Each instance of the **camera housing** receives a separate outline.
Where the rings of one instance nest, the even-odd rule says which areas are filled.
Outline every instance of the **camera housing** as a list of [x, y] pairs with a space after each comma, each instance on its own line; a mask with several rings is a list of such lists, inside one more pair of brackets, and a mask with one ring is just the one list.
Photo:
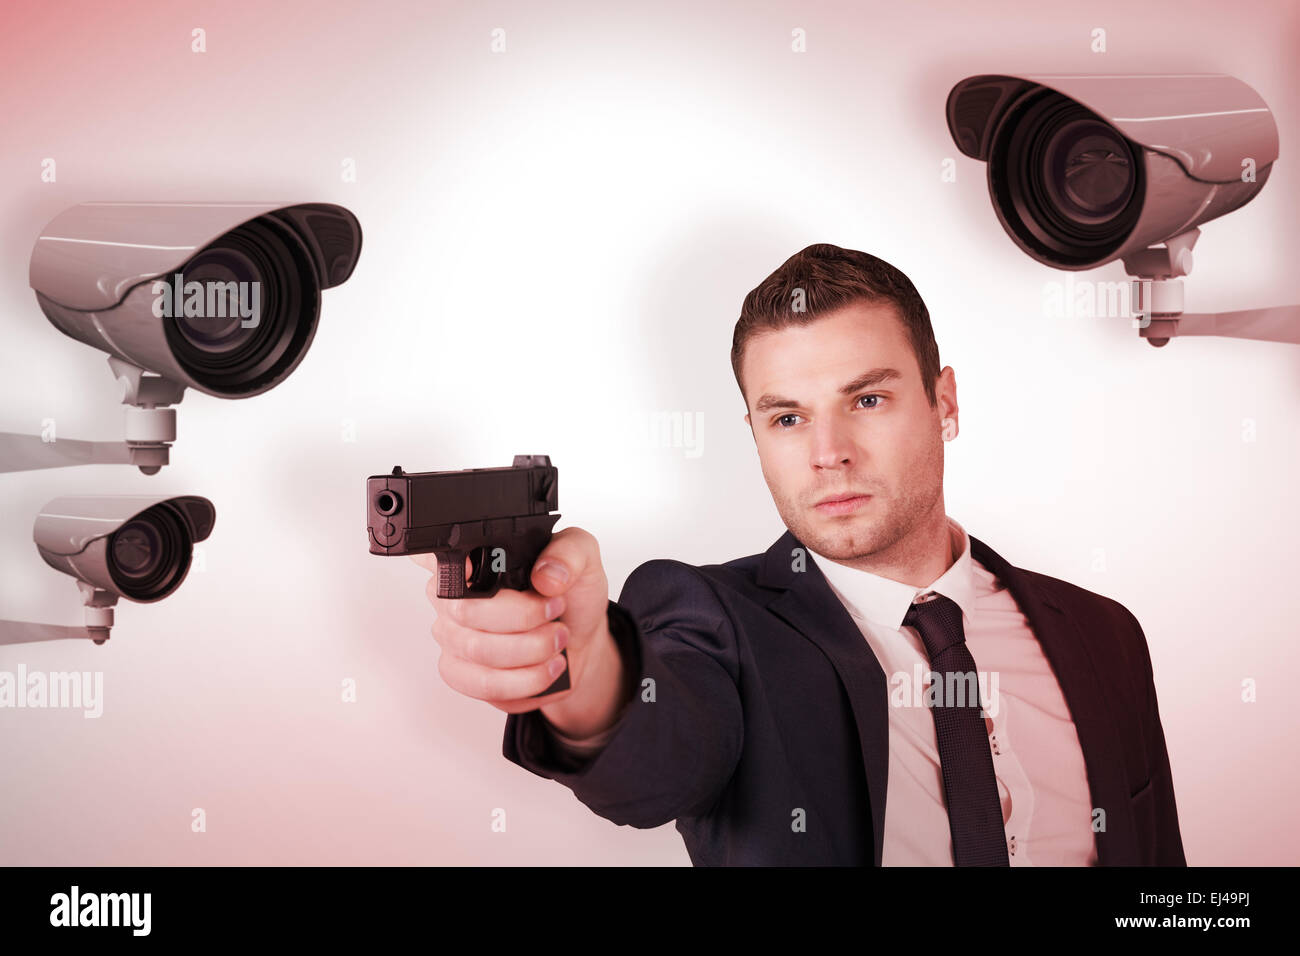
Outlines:
[[[318, 326], [321, 290], [341, 284], [351, 275], [361, 250], [361, 229], [354, 215], [342, 206], [319, 203], [171, 203], [89, 202], [72, 207], [51, 220], [35, 243], [30, 263], [29, 280], [41, 309], [54, 326], [69, 336], [104, 351], [121, 362], [158, 375], [167, 382], [229, 399], [258, 395], [280, 383], [302, 361]], [[256, 318], [227, 314], [226, 303], [247, 289], [255, 291]], [[210, 289], [205, 300], [214, 314], [193, 314], [183, 292], [188, 282]], [[179, 390], [164, 387], [135, 400], [147, 407], [179, 401]]]
[[[965, 78], [950, 90], [946, 106], [947, 125], [958, 148], [966, 155], [986, 162], [989, 192], [1000, 223], [1016, 244], [1035, 260], [1062, 270], [1086, 270], [1117, 259], [1130, 259], [1150, 247], [1192, 233], [1172, 255], [1187, 256], [1164, 269], [1169, 276], [1187, 274], [1195, 227], [1244, 206], [1266, 183], [1279, 150], [1277, 125], [1259, 93], [1240, 80], [1224, 74], [1112, 75], [1028, 75], [984, 74]], [[1147, 274], [1147, 267], [1126, 262], [1133, 274]]]
[[87, 606], [110, 607], [120, 596], [139, 603], [151, 603], [167, 597], [179, 587], [189, 572], [194, 544], [209, 537], [215, 521], [215, 509], [211, 501], [201, 496], [113, 495], [59, 497], [45, 504], [35, 522], [33, 538], [42, 558], [52, 567], [79, 580]]

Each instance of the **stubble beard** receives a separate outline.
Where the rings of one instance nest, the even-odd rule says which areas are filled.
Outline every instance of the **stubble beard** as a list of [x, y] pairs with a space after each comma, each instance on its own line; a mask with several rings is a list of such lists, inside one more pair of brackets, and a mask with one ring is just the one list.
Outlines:
[[933, 457], [913, 473], [933, 476], [923, 485], [911, 483], [900, 497], [893, 497], [883, 492], [869, 491], [873, 498], [852, 515], [837, 517], [822, 516], [815, 511], [816, 501], [825, 496], [824, 492], [810, 494], [806, 499], [789, 498], [769, 481], [769, 489], [783, 522], [800, 543], [817, 553], [835, 561], [847, 562], [863, 558], [893, 558], [891, 551], [929, 517], [942, 495], [943, 453], [941, 442], [937, 448], [937, 468]]

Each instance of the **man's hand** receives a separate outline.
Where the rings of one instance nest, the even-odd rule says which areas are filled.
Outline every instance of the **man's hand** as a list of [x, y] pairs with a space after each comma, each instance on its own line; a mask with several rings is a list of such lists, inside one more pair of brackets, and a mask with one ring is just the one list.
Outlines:
[[[622, 664], [607, 623], [608, 584], [595, 537], [580, 528], [565, 528], [554, 534], [532, 568], [530, 589], [522, 592], [504, 588], [490, 598], [442, 599], [437, 596], [437, 562], [433, 554], [411, 555], [412, 560], [433, 573], [425, 591], [437, 614], [431, 632], [442, 649], [438, 670], [446, 684], [461, 694], [486, 701], [506, 713], [521, 713], [541, 708], [548, 721], [569, 736], [586, 737], [613, 724], [621, 708]], [[567, 649], [570, 689], [534, 698], [552, 684], [564, 666], [560, 648]], [[472, 569], [466, 557], [466, 575]]]

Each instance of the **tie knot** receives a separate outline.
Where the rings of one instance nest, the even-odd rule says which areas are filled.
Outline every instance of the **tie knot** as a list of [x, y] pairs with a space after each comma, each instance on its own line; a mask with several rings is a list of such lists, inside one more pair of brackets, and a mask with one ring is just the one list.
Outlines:
[[960, 606], [950, 598], [936, 594], [932, 599], [911, 605], [903, 621], [904, 625], [916, 627], [920, 634], [932, 664], [943, 651], [956, 644], [964, 643], [965, 639]]

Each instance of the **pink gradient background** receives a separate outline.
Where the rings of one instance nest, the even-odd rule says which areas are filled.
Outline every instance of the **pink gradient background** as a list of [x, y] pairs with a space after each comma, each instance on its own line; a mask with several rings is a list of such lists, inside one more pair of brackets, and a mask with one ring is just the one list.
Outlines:
[[[637, 13], [598, 3], [8, 3], [2, 11], [0, 325], [1, 430], [35, 432], [52, 416], [62, 437], [119, 438], [122, 412], [102, 355], [55, 332], [27, 288], [27, 258], [40, 227], [64, 207], [86, 200], [310, 200], [348, 205], [366, 230], [360, 264], [347, 285], [325, 293], [320, 331], [303, 365], [276, 391], [240, 403], [187, 394], [171, 466], [152, 478], [107, 465], [1, 476], [0, 617], [77, 624], [82, 618], [75, 585], [40, 562], [30, 540], [32, 517], [59, 494], [189, 492], [210, 496], [219, 512], [202, 570], [160, 605], [120, 605], [112, 641], [0, 647], [0, 670], [103, 670], [105, 713], [0, 709], [0, 864], [688, 864], [677, 831], [619, 828], [500, 756], [504, 714], [441, 683], [420, 568], [368, 555], [361, 507], [364, 478], [399, 463], [410, 470], [508, 464], [514, 453], [549, 453], [561, 471], [561, 524], [585, 526], [599, 537], [615, 597], [630, 570], [653, 557], [713, 563], [764, 549], [783, 531], [758, 467], [726, 354], [743, 295], [794, 251], [820, 240], [867, 250], [905, 270], [928, 301], [943, 361], [956, 369], [963, 432], [947, 449], [947, 512], [1013, 562], [1117, 598], [1137, 615], [1149, 642], [1190, 864], [1297, 864], [1297, 674], [1300, 352], [1295, 346], [1208, 338], [1152, 349], [1122, 320], [1043, 318], [1043, 284], [1066, 278], [1020, 254], [995, 221], [979, 164], [957, 153], [942, 116], [949, 87], [973, 72], [1228, 72], [1253, 85], [1275, 111], [1283, 155], [1259, 198], [1204, 229], [1187, 289], [1190, 311], [1300, 302], [1297, 248], [1300, 8], [1281, 2], [1059, 3], [658, 3]], [[644, 446], [630, 424], [662, 410], [704, 413], [704, 455]], [[1092, 28], [1107, 29], [1109, 53], [1089, 52]], [[1242, 679], [1258, 681], [1258, 703], [1239, 702]], [[189, 52], [194, 26], [207, 29], [207, 53]], [[1123, 279], [1118, 263], [1075, 278]], [[807, 54], [789, 51], [793, 28], [807, 30]], [[43, 158], [57, 160], [58, 182], [40, 182]], [[190, 832], [193, 807], [206, 809], [207, 833]], [[358, 682], [358, 703], [339, 702], [346, 678]], [[343, 158], [356, 159], [358, 182], [341, 182]], [[939, 164], [952, 157], [959, 180], [942, 183]], [[507, 833], [491, 831], [493, 808], [507, 811]], [[489, 51], [496, 27], [506, 30], [506, 53]], [[355, 421], [357, 441], [341, 440], [343, 419]]]

